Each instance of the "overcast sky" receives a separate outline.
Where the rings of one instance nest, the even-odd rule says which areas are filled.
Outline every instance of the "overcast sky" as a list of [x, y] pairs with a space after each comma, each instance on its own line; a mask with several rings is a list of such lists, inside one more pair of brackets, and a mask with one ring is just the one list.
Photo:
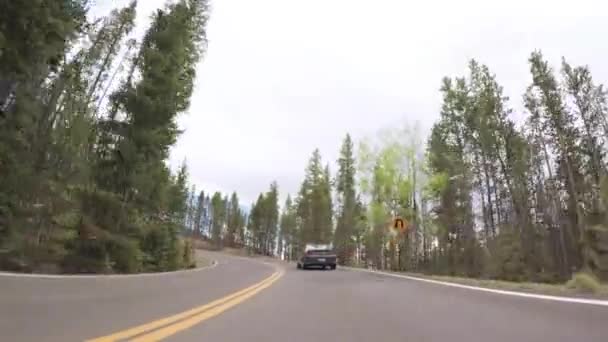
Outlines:
[[[171, 153], [171, 164], [174, 168], [186, 157], [192, 178], [199, 190], [231, 192], [235, 189], [246, 204], [254, 200], [259, 192], [266, 191], [271, 181], [276, 179], [283, 197], [288, 192], [295, 193], [302, 179], [306, 163], [315, 147], [320, 148], [324, 161], [334, 163], [343, 137], [349, 131], [355, 139], [375, 135], [378, 130], [387, 126], [419, 122], [426, 132], [438, 117], [440, 102], [439, 86], [442, 76], [456, 76], [466, 73], [467, 60], [474, 58], [490, 67], [511, 99], [510, 106], [521, 110], [521, 97], [530, 80], [527, 59], [532, 50], [540, 48], [555, 67], [559, 66], [561, 55], [574, 64], [589, 64], [597, 82], [608, 82], [608, 30], [606, 8], [601, 1], [521, 0], [489, 1], [319, 0], [216, 0], [211, 2], [212, 11], [208, 29], [208, 52], [198, 68], [198, 76], [190, 110], [179, 119], [180, 126], [186, 130]], [[163, 5], [165, 0], [140, 0], [138, 15], [139, 31], [145, 30], [151, 10]], [[98, 0], [100, 12], [110, 7], [125, 4], [128, 0], [106, 1]]]

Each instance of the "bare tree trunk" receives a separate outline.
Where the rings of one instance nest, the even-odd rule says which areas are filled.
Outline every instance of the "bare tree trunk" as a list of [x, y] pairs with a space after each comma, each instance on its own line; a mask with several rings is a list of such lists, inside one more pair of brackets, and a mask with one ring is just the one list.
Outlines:
[[85, 108], [92, 102], [92, 98], [99, 83], [101, 79], [101, 77], [108, 67], [111, 57], [115, 52], [116, 47], [122, 38], [124, 29], [127, 24], [124, 22], [122, 22], [110, 45], [108, 50], [99, 69], [94, 81], [90, 87], [88, 92], [86, 101], [84, 102]]
[[[568, 250], [566, 247], [564, 232], [564, 228], [560, 226], [559, 231], [560, 243], [562, 251], [563, 265], [562, 273], [565, 275], [570, 271], [570, 264], [568, 254]], [[554, 182], [553, 174], [549, 158], [548, 149], [543, 137], [539, 134], [538, 127], [536, 127], [537, 137], [541, 144], [543, 151], [543, 156], [549, 177], [550, 181]], [[551, 196], [552, 198], [552, 210], [551, 210], [554, 221], [553, 222], [558, 225], [560, 224], [559, 215], [561, 206], [560, 206], [558, 201], [559, 199], [556, 189], [554, 185], [551, 186], [552, 192]], [[566, 231], [572, 235], [569, 229]]]
[[[485, 186], [487, 190], [486, 193], [488, 206], [487, 210], [488, 210], [489, 221], [490, 227], [490, 231], [494, 234], [496, 230], [496, 227], [494, 219], [494, 213], [492, 203], [491, 193], [490, 180], [490, 176], [488, 166], [488, 161], [484, 153], [482, 155], [483, 170], [484, 174]], [[497, 198], [494, 199], [497, 200]]]

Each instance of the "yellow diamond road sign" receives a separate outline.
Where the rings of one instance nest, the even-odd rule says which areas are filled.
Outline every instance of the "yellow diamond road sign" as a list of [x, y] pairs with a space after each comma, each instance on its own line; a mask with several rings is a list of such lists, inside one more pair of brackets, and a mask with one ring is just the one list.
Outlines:
[[407, 228], [407, 221], [401, 218], [395, 218], [393, 224], [393, 228], [402, 232], [406, 230]]

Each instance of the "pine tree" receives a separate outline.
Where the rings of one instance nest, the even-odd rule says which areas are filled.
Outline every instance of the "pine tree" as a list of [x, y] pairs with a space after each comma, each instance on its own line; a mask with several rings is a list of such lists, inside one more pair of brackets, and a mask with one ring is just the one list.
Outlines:
[[225, 208], [224, 201], [220, 192], [215, 192], [211, 198], [212, 221], [211, 228], [211, 238], [213, 243], [216, 248], [222, 248], [222, 235], [223, 227], [225, 223]]
[[338, 161], [338, 173], [336, 177], [337, 206], [336, 231], [334, 237], [334, 244], [338, 257], [338, 262], [342, 265], [350, 264], [355, 252], [354, 236], [357, 222], [361, 214], [357, 211], [355, 181], [355, 163], [353, 147], [353, 143], [351, 137], [347, 134], [342, 144]]
[[240, 231], [242, 229], [243, 221], [243, 215], [241, 211], [237, 194], [233, 192], [230, 199], [229, 204], [228, 214], [227, 221], [227, 231], [226, 244], [229, 246], [234, 247], [241, 234]]
[[332, 233], [332, 213], [333, 209], [332, 205], [329, 167], [323, 168], [320, 151], [315, 148], [306, 170], [306, 176], [299, 193], [296, 202], [296, 210], [300, 223], [298, 245], [300, 249], [307, 243], [329, 243], [333, 240]]
[[[49, 83], [57, 74], [63, 64], [69, 47], [85, 28], [87, 10], [85, 1], [64, 1], [41, 6], [33, 6], [20, 2], [5, 2], [0, 17], [0, 80], [3, 90], [0, 95], [0, 164], [4, 174], [0, 181], [0, 250], [7, 251], [0, 256], [0, 266], [19, 268], [22, 264], [27, 269], [35, 268], [42, 258], [54, 264], [62, 253], [62, 234], [58, 230], [72, 223], [72, 218], [66, 213], [74, 207], [64, 184], [55, 182], [60, 171], [54, 169], [56, 160], [67, 155], [56, 156], [52, 132], [47, 125], [48, 119], [43, 101], [50, 91]], [[60, 139], [70, 140], [75, 136], [69, 135]], [[81, 127], [73, 133], [80, 133]]]
[[269, 191], [259, 195], [258, 199], [253, 208], [250, 217], [250, 230], [252, 231], [254, 242], [254, 247], [258, 253], [265, 255], [274, 255], [278, 236], [279, 223], [278, 200], [278, 186], [276, 182], [272, 182]]
[[[141, 270], [169, 270], [191, 265], [190, 249], [184, 247], [178, 235], [195, 220], [185, 164], [175, 175], [166, 165], [169, 150], [179, 134], [175, 118], [188, 108], [197, 64], [204, 51], [208, 6], [205, 0], [179, 0], [156, 12], [142, 42], [135, 44], [128, 36], [134, 27], [136, 1], [99, 20], [87, 22], [87, 1], [65, 1], [33, 6], [6, 2], [0, 17], [0, 163], [8, 176], [0, 179], [0, 235], [0, 267], [35, 270], [42, 264], [50, 264], [69, 272], [137, 272]], [[112, 84], [137, 45], [140, 49], [130, 61], [126, 77], [118, 89]], [[101, 108], [108, 93], [112, 93], [107, 111]], [[122, 60], [115, 61], [123, 51]]]
[[[581, 192], [584, 188], [580, 156], [577, 146], [577, 142], [580, 138], [580, 133], [574, 122], [574, 116], [566, 109], [558, 82], [548, 64], [543, 58], [541, 52], [533, 52], [529, 60], [533, 79], [533, 83], [526, 95], [528, 110], [532, 113], [540, 134], [547, 142], [545, 146], [556, 156], [556, 168], [552, 167], [549, 153], [545, 151], [551, 179], [555, 178], [556, 189], [565, 190], [567, 197], [562, 200], [566, 205], [568, 224], [559, 228], [565, 231], [562, 236], [566, 250], [562, 252], [567, 259], [564, 272], [572, 267], [580, 268], [582, 262], [580, 250], [577, 246], [582, 233], [584, 214], [581, 210]], [[561, 204], [556, 202], [555, 207], [561, 209]], [[555, 173], [551, 172], [551, 168], [557, 171]]]
[[264, 233], [264, 216], [264, 194], [260, 193], [255, 203], [252, 204], [250, 212], [248, 219], [248, 230], [251, 238], [250, 245], [256, 253], [262, 254], [263, 252], [264, 241], [263, 237]]
[[578, 144], [580, 152], [583, 157], [582, 174], [585, 180], [586, 192], [590, 197], [585, 197], [581, 199], [590, 207], [592, 211], [597, 212], [605, 210], [604, 206], [601, 202], [600, 190], [602, 178], [605, 174], [606, 156], [605, 148], [606, 140], [606, 118], [608, 114], [608, 102], [602, 87], [594, 84], [590, 71], [587, 66], [571, 67], [563, 58], [562, 63], [562, 73], [564, 77], [564, 86], [568, 95], [574, 102], [573, 115], [582, 121], [582, 132]]
[[204, 215], [205, 209], [205, 193], [201, 190], [197, 198], [194, 216], [194, 223], [193, 228], [194, 232], [194, 236], [201, 237], [203, 232], [202, 230], [203, 226], [203, 222], [205, 214]]
[[288, 260], [292, 260], [296, 258], [294, 251], [297, 249], [297, 242], [296, 219], [295, 207], [290, 195], [288, 194], [280, 217], [279, 246], [279, 254]]
[[466, 129], [464, 124], [466, 97], [466, 85], [464, 79], [457, 79], [455, 83], [448, 79], [444, 79], [442, 89], [444, 95], [440, 122], [433, 127], [429, 144], [430, 168], [434, 174], [441, 175], [445, 180], [443, 189], [439, 193], [439, 205], [435, 210], [438, 217], [437, 222], [440, 227], [441, 235], [439, 239], [440, 257], [444, 259], [446, 271], [451, 274], [473, 274], [479, 271], [472, 268], [472, 262], [475, 255], [475, 234], [473, 228], [473, 216], [471, 198], [471, 188], [470, 161], [466, 159]]

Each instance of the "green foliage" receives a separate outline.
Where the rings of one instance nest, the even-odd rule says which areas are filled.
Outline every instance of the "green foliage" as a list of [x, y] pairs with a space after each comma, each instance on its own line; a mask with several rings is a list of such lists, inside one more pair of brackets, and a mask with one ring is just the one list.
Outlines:
[[298, 238], [299, 234], [297, 230], [298, 226], [297, 225], [296, 209], [290, 195], [288, 195], [280, 218], [279, 245], [279, 255], [283, 255], [287, 260], [295, 260], [298, 256], [294, 254], [298, 249]]
[[440, 172], [431, 175], [425, 188], [426, 195], [431, 198], [435, 198], [439, 197], [442, 192], [446, 189], [448, 185], [449, 177], [446, 173]]
[[239, 199], [237, 193], [233, 192], [230, 198], [228, 207], [227, 218], [227, 230], [225, 239], [228, 246], [234, 247], [238, 245], [242, 245], [244, 242], [244, 231], [245, 219], [244, 214], [240, 208]]
[[187, 268], [194, 268], [198, 265], [195, 258], [195, 248], [193, 243], [191, 239], [183, 239], [180, 243], [181, 252], [182, 256], [181, 258], [182, 262], [182, 267]]
[[[588, 216], [586, 225], [581, 238], [583, 262], [583, 269], [589, 273], [597, 277], [601, 280], [608, 280], [608, 217], [605, 211], [597, 211]], [[608, 199], [608, 177], [603, 176], [600, 182], [598, 198], [600, 202], [599, 206], [604, 206]]]
[[[606, 278], [608, 245], [606, 237], [606, 188], [601, 181], [606, 173], [606, 145], [608, 102], [602, 86], [594, 83], [587, 66], [573, 67], [562, 60], [562, 78], [557, 77], [539, 52], [533, 52], [529, 60], [532, 82], [523, 98], [528, 117], [523, 127], [517, 127], [502, 88], [487, 66], [471, 59], [466, 77], [443, 78], [441, 87], [442, 101], [440, 119], [433, 125], [424, 154], [415, 129], [384, 129], [376, 139], [364, 139], [359, 144], [355, 163], [351, 137], [347, 135], [342, 145], [336, 178], [331, 182], [328, 168], [323, 168], [319, 150], [314, 151], [306, 168], [305, 177], [294, 201], [286, 203], [281, 218], [278, 252], [292, 259], [306, 242], [327, 242], [332, 239], [343, 263], [365, 264], [371, 262], [382, 268], [508, 280], [558, 282], [567, 279], [573, 271], [584, 269], [600, 279]], [[248, 227], [253, 237], [251, 244], [260, 248], [260, 235], [264, 230], [264, 210], [265, 194], [261, 194], [251, 213]], [[406, 234], [396, 234], [390, 227], [391, 219], [398, 215], [409, 222]], [[328, 195], [333, 185], [336, 191], [335, 197]], [[336, 228], [332, 235], [334, 219]]]
[[584, 272], [576, 272], [572, 277], [572, 279], [567, 282], [566, 287], [574, 289], [584, 292], [596, 293], [600, 291], [601, 285], [598, 279], [592, 274]]
[[[519, 131], [511, 119], [502, 90], [487, 67], [471, 60], [468, 78], [444, 79], [442, 90], [444, 95], [441, 118], [434, 126], [427, 146], [427, 158], [430, 176], [425, 189], [425, 196], [433, 205], [431, 220], [436, 227], [437, 250], [430, 249], [435, 270], [463, 271], [477, 241], [484, 243], [485, 256], [474, 273], [506, 280], [554, 281], [567, 278], [572, 270], [584, 268], [597, 275], [602, 274], [602, 252], [597, 242], [601, 240], [604, 210], [599, 192], [601, 175], [605, 173], [602, 136], [606, 113], [606, 100], [599, 87], [593, 84], [587, 67], [571, 67], [563, 60], [562, 67], [563, 81], [557, 78], [540, 52], [533, 52], [529, 60], [532, 82], [524, 97], [526, 108], [529, 112], [527, 124]], [[475, 215], [483, 219], [479, 224], [472, 220]], [[476, 197], [478, 209], [470, 201]]]
[[299, 246], [303, 247], [307, 243], [328, 243], [332, 242], [333, 223], [332, 221], [333, 205], [331, 198], [331, 188], [329, 170], [328, 168], [323, 169], [320, 151], [315, 149], [310, 159], [305, 173], [306, 175], [299, 192], [296, 202], [296, 211], [300, 227], [298, 229], [300, 233]]
[[356, 161], [354, 156], [353, 143], [351, 137], [347, 134], [343, 142], [340, 152], [338, 163], [339, 168], [336, 177], [336, 191], [337, 197], [336, 220], [336, 230], [334, 236], [334, 246], [337, 252], [338, 258], [338, 262], [342, 265], [347, 265], [352, 263], [356, 253], [357, 243], [357, 227], [359, 218], [363, 213], [361, 212], [357, 202], [357, 195], [355, 179], [356, 175]]
[[142, 252], [139, 247], [137, 242], [133, 239], [127, 238], [120, 236], [115, 236], [106, 242], [106, 249], [111, 263], [111, 267], [114, 272], [121, 273], [136, 273], [142, 270]]
[[46, 77], [47, 68], [54, 69], [58, 67], [69, 44], [77, 35], [85, 22], [86, 7], [86, 1], [82, 0], [53, 2], [49, 3], [42, 0], [36, 0], [27, 2], [19, 2], [7, 1], [3, 3], [3, 9], [0, 15], [0, 32], [2, 36], [2, 54], [0, 54], [0, 75], [19, 78], [24, 77], [36, 77], [39, 81]]
[[[425, 228], [419, 224], [422, 218], [420, 207], [422, 185], [421, 178], [424, 164], [421, 159], [420, 143], [414, 129], [407, 126], [402, 129], [383, 130], [375, 141], [362, 142], [359, 148], [357, 176], [360, 180], [362, 194], [368, 199], [367, 217], [361, 222], [368, 225], [363, 245], [358, 248], [365, 250], [365, 258], [374, 262], [378, 266], [398, 270], [410, 269], [425, 261], [417, 253], [418, 244], [423, 243], [426, 237]], [[409, 222], [407, 232], [403, 234], [392, 230], [392, 220], [398, 216]], [[391, 244], [388, 249], [386, 243]]]
[[[608, 199], [602, 198], [602, 178], [606, 173], [605, 139], [608, 102], [602, 87], [593, 82], [588, 67], [573, 67], [562, 61], [562, 79], [557, 78], [540, 52], [533, 52], [529, 61], [533, 81], [523, 98], [529, 115], [525, 126], [520, 129], [515, 125], [502, 88], [488, 68], [474, 60], [470, 62], [468, 76], [442, 80], [441, 92], [443, 96], [440, 118], [433, 127], [427, 142], [425, 160], [421, 163], [415, 135], [411, 130], [383, 130], [376, 145], [369, 138], [360, 143], [357, 157], [358, 185], [368, 206], [364, 232], [365, 258], [380, 267], [476, 277], [489, 277], [517, 281], [556, 281], [566, 279], [573, 270], [585, 269], [601, 279], [606, 276], [605, 204]], [[390, 218], [398, 215], [405, 217], [411, 223], [407, 234], [397, 237], [387, 229]], [[395, 256], [396, 246], [400, 247], [401, 255]]]
[[226, 214], [226, 210], [225, 203], [220, 192], [215, 192], [211, 199], [211, 205], [213, 214], [212, 223], [211, 234], [211, 238], [216, 248], [221, 248], [222, 238], [222, 234], [225, 222]]
[[260, 193], [257, 200], [252, 206], [250, 213], [247, 227], [250, 234], [249, 239], [249, 245], [256, 253], [266, 255], [275, 255], [276, 239], [281, 237], [279, 222], [278, 196], [278, 186], [276, 182], [272, 182], [269, 190], [265, 193]]
[[491, 275], [495, 278], [510, 281], [523, 281], [526, 275], [525, 270], [525, 263], [521, 243], [517, 234], [514, 233], [512, 229], [507, 228], [499, 234], [497, 238], [495, 250], [490, 261], [491, 264], [490, 269]]
[[[70, 1], [24, 4], [14, 2], [6, 3], [0, 16], [1, 53], [0, 58], [0, 82], [14, 89], [15, 105], [0, 114], [0, 167], [9, 176], [0, 178], [0, 267], [23, 271], [37, 271], [59, 266], [63, 272], [89, 272], [125, 273], [174, 270], [192, 264], [191, 249], [181, 242], [178, 235], [182, 232], [187, 211], [188, 175], [185, 165], [173, 176], [165, 164], [170, 148], [177, 138], [176, 116], [188, 108], [197, 63], [204, 51], [206, 22], [208, 17], [207, 2], [202, 0], [181, 0], [157, 11], [134, 59], [131, 51], [137, 45], [127, 37], [134, 27], [137, 2], [111, 12], [109, 16], [93, 23], [86, 22], [86, 1]], [[117, 86], [111, 71], [124, 70], [123, 61], [133, 61], [123, 83]], [[106, 112], [104, 97], [111, 92], [110, 107]], [[123, 51], [127, 52], [119, 61], [115, 61]]]

